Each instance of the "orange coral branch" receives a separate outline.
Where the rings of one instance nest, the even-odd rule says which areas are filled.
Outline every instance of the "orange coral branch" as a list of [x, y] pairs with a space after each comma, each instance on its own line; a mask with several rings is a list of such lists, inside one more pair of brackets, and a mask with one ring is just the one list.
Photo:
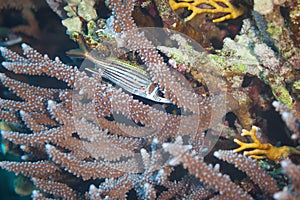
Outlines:
[[292, 154], [300, 154], [300, 152], [294, 148], [289, 146], [286, 146], [276, 147], [268, 143], [261, 143], [257, 138], [256, 133], [258, 129], [258, 127], [254, 126], [251, 127], [253, 128], [249, 131], [243, 129], [241, 135], [244, 136], [250, 136], [253, 141], [253, 143], [245, 143], [235, 139], [234, 140], [240, 147], [236, 149], [234, 149], [234, 152], [238, 152], [248, 149], [253, 149], [255, 150], [245, 151], [243, 155], [249, 156], [256, 159], [263, 159], [266, 157], [271, 160], [275, 161], [279, 161], [287, 157]]
[[[244, 9], [242, 8], [237, 8], [231, 4], [229, 0], [180, 0], [177, 2], [174, 0], [169, 0], [169, 3], [172, 9], [175, 10], [179, 8], [187, 8], [187, 9], [192, 11], [192, 13], [184, 20], [188, 21], [194, 18], [196, 15], [204, 13], [213, 13], [211, 14], [220, 13], [225, 13], [226, 15], [213, 20], [213, 22], [221, 22], [230, 19], [234, 19], [244, 14]], [[210, 8], [202, 8], [198, 7], [201, 5], [206, 5], [212, 7]], [[223, 4], [224, 6], [220, 5]]]

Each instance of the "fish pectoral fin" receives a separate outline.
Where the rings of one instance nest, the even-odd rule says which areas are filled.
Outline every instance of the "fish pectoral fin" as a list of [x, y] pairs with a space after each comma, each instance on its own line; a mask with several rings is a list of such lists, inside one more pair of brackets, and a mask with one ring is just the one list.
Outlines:
[[147, 89], [146, 94], [146, 98], [150, 99], [157, 102], [164, 103], [172, 103], [172, 101], [166, 98], [158, 96], [159, 87], [157, 86], [153, 89], [151, 93], [149, 93], [149, 89], [150, 85]]

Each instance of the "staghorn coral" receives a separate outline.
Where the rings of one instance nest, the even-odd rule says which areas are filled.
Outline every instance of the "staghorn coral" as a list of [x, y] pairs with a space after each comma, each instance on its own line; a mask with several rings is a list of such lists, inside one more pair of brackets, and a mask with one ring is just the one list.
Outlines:
[[[219, 150], [219, 151], [214, 152], [214, 156], [229, 163], [233, 164], [239, 169], [245, 172], [249, 177], [251, 179], [257, 184], [258, 184], [260, 188], [266, 192], [266, 193], [273, 194], [279, 190], [275, 179], [262, 168], [255, 160], [247, 158], [244, 156], [240, 155], [236, 155], [234, 152], [230, 151]], [[247, 163], [247, 165], [244, 164]]]
[[[162, 147], [174, 157], [169, 160], [169, 164], [174, 166], [182, 163], [183, 167], [188, 169], [189, 173], [195, 176], [204, 183], [216, 190], [220, 191], [219, 195], [214, 198], [221, 199], [252, 199], [252, 197], [247, 194], [238, 186], [234, 184], [230, 180], [228, 176], [224, 175], [219, 172], [219, 166], [212, 167], [211, 165], [208, 165], [203, 162], [203, 157], [196, 154], [196, 152], [191, 150], [192, 146], [182, 144], [182, 138], [178, 137], [174, 143], [164, 143]], [[226, 151], [221, 150], [214, 152], [214, 156], [229, 163], [233, 164], [239, 169], [243, 171], [263, 190], [270, 195], [273, 194], [279, 190], [276, 181], [254, 160], [237, 154], [232, 151]]]
[[[195, 110], [183, 99], [185, 106], [195, 112], [203, 106], [204, 110], [200, 115], [171, 115], [153, 108], [134, 99], [129, 95], [105, 83], [98, 77], [88, 77], [86, 73], [80, 71], [76, 68], [64, 64], [58, 59], [52, 60], [34, 50], [30, 46], [23, 44], [24, 57], [17, 54], [5, 48], [1, 48], [2, 55], [7, 59], [2, 64], [6, 69], [18, 74], [37, 75], [44, 75], [64, 81], [69, 88], [61, 89], [49, 89], [33, 86], [13, 79], [3, 74], [1, 76], [2, 82], [24, 101], [1, 99], [1, 110], [12, 114], [8, 121], [16, 123], [19, 115], [24, 124], [31, 131], [22, 133], [8, 131], [2, 132], [2, 136], [15, 144], [21, 145], [23, 151], [28, 153], [21, 157], [25, 160], [20, 166], [22, 172], [25, 176], [34, 177], [33, 182], [47, 193], [51, 194], [57, 197], [72, 198], [84, 197], [85, 193], [75, 192], [62, 180], [70, 178], [75, 183], [82, 180], [107, 179], [99, 187], [99, 192], [103, 195], [125, 197], [127, 192], [133, 188], [138, 191], [137, 195], [153, 197], [155, 194], [153, 189], [156, 184], [169, 188], [167, 179], [170, 169], [159, 162], [160, 153], [155, 154], [155, 150], [150, 154], [141, 146], [148, 147], [154, 137], [161, 141], [180, 135], [186, 135], [191, 137], [190, 142], [194, 142], [192, 135], [195, 130], [198, 137], [202, 137], [202, 131], [207, 128], [207, 121], [197, 119], [198, 117], [205, 118], [209, 113], [210, 100], [203, 100], [195, 105]], [[121, 123], [105, 119], [114, 113], [119, 113], [132, 119], [137, 123], [142, 123], [145, 127], [127, 126]], [[9, 162], [2, 162], [1, 167], [18, 173], [17, 163]], [[110, 2], [117, 19], [123, 6], [120, 2]], [[159, 55], [151, 48], [149, 54], [140, 50], [146, 60], [155, 55], [159, 59]], [[42, 160], [51, 159], [59, 169], [50, 170], [44, 174], [43, 168], [50, 168], [54, 164]], [[116, 189], [121, 181], [128, 181], [124, 188], [116, 194]], [[148, 60], [146, 64], [154, 67], [155, 60]], [[139, 160], [143, 160], [144, 168], [141, 169]], [[45, 180], [40, 179], [39, 172], [44, 175]], [[45, 181], [49, 183], [46, 188], [42, 186]], [[172, 87], [166, 85], [166, 89], [173, 91]], [[130, 18], [121, 18], [131, 23]], [[183, 98], [180, 96], [175, 94], [175, 98]], [[199, 124], [194, 124], [193, 121], [199, 121]], [[166, 81], [158, 81], [164, 85]], [[129, 34], [125, 29], [122, 33]], [[165, 77], [165, 72], [159, 76]], [[65, 170], [71, 174], [64, 174]], [[133, 6], [132, 1], [128, 6]], [[109, 128], [109, 132], [103, 130]], [[161, 178], [156, 180], [156, 176]], [[145, 185], [141, 189], [140, 185]]]
[[299, 166], [296, 165], [289, 160], [284, 160], [280, 162], [283, 169], [287, 175], [291, 180], [290, 186], [284, 187], [285, 188], [281, 191], [274, 194], [273, 197], [278, 200], [291, 199], [298, 199], [300, 196], [299, 180], [298, 178], [300, 174]]

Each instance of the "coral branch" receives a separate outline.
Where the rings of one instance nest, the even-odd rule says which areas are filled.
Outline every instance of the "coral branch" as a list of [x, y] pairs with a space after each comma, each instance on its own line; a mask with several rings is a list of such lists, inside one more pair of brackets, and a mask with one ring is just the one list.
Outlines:
[[52, 194], [58, 197], [63, 197], [61, 198], [69, 200], [74, 199], [78, 199], [79, 197], [79, 195], [72, 189], [65, 184], [48, 180], [41, 179], [37, 178], [34, 178], [32, 179], [35, 184], [36, 185], [44, 191], [48, 193]]
[[247, 195], [241, 188], [233, 183], [228, 176], [223, 175], [214, 170], [211, 166], [206, 165], [201, 157], [194, 155], [196, 153], [190, 153], [191, 146], [186, 146], [178, 144], [164, 143], [163, 148], [168, 152], [174, 156], [174, 157], [170, 162], [171, 165], [176, 165], [182, 163], [184, 167], [188, 169], [190, 173], [198, 178], [210, 187], [218, 191], [229, 199], [252, 199], [251, 196]]
[[299, 199], [300, 195], [300, 181], [299, 183], [300, 171], [299, 166], [297, 166], [289, 160], [283, 160], [282, 162], [281, 160], [281, 165], [284, 170], [286, 174], [290, 179], [291, 182], [291, 186], [285, 187], [282, 191], [275, 193], [273, 197], [278, 200], [295, 199]]
[[[60, 171], [59, 167], [52, 163], [47, 161], [29, 162], [13, 162], [4, 161], [0, 162], [0, 167], [8, 170], [9, 171], [13, 171], [17, 176], [20, 172], [21, 173], [26, 176], [31, 177], [44, 178], [49, 177], [57, 171]], [[47, 169], [46, 171], [44, 170]]]
[[77, 160], [77, 159], [65, 153], [63, 153], [58, 150], [53, 146], [49, 145], [46, 145], [46, 148], [47, 152], [51, 158], [55, 163], [59, 164], [63, 167], [68, 171], [72, 173], [78, 177], [82, 177], [83, 179], [84, 180], [100, 178], [111, 177], [119, 177], [124, 175], [124, 172], [119, 171], [112, 168], [104, 164], [102, 164], [98, 162], [90, 162]]
[[[225, 16], [214, 19], [213, 22], [221, 22], [230, 19], [234, 19], [244, 14], [244, 9], [242, 8], [237, 8], [228, 0], [180, 0], [177, 2], [174, 0], [169, 0], [170, 7], [174, 10], [176, 10], [180, 8], [186, 8], [193, 12], [184, 20], [188, 21], [194, 18], [196, 15], [204, 13], [213, 13], [211, 14], [219, 13], [223, 13], [226, 15]], [[201, 6], [202, 5], [205, 7], [201, 8]], [[209, 8], [206, 7], [208, 6]]]
[[257, 161], [235, 153], [232, 151], [228, 151], [221, 150], [214, 152], [214, 156], [229, 163], [234, 164], [236, 168], [237, 168], [245, 172], [248, 176], [251, 179], [257, 184], [258, 184], [261, 189], [271, 195], [272, 195], [279, 190], [277, 183], [257, 162]]
[[245, 151], [243, 155], [249, 156], [253, 158], [260, 159], [262, 159], [266, 157], [271, 160], [278, 161], [282, 160], [288, 157], [289, 155], [294, 154], [300, 154], [300, 151], [299, 151], [293, 147], [287, 146], [276, 147], [268, 143], [262, 143], [258, 140], [256, 135], [258, 128], [259, 127], [253, 126], [252, 127], [251, 131], [242, 130], [242, 136], [249, 136], [253, 139], [253, 143], [245, 143], [235, 139], [234, 140], [240, 147], [234, 150], [234, 152], [238, 152], [248, 149], [253, 149], [255, 150]]

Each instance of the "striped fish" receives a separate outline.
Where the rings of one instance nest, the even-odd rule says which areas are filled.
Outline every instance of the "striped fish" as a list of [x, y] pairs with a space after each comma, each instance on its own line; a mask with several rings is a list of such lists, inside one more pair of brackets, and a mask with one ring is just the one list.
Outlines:
[[87, 67], [85, 70], [90, 72], [94, 74], [100, 75], [105, 78], [132, 94], [160, 103], [173, 103], [168, 99], [163, 97], [164, 92], [159, 89], [158, 85], [152, 82], [150, 77], [146, 70], [141, 66], [135, 65], [120, 59], [110, 57], [108, 58], [103, 58], [97, 55], [90, 51], [88, 45], [87, 45], [83, 36], [78, 36], [78, 42], [81, 46], [81, 50], [72, 50], [67, 52], [69, 56], [74, 57], [84, 57], [90, 61], [95, 65], [92, 67]]
[[[86, 54], [86, 58], [95, 64], [95, 68], [86, 68], [86, 70], [92, 73], [97, 74], [101, 74], [105, 78], [109, 80], [125, 90], [135, 95], [140, 96], [153, 101], [161, 103], [173, 103], [168, 99], [163, 97], [158, 94], [164, 94], [159, 89], [158, 85], [152, 82], [148, 74], [143, 67], [129, 63], [125, 61], [113, 58], [109, 58], [104, 60], [91, 56], [91, 54]], [[100, 68], [101, 73], [98, 72]]]

